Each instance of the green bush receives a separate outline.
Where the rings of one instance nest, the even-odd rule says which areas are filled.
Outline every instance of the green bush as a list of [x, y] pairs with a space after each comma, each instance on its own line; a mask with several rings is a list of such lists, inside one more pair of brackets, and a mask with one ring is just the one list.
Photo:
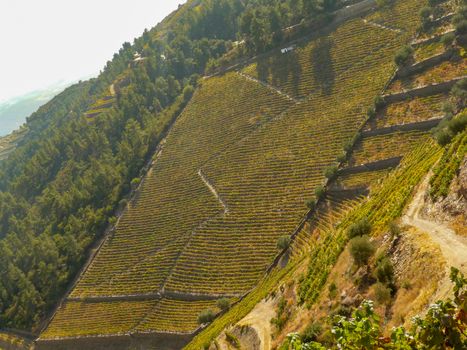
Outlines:
[[310, 199], [305, 202], [306, 205], [309, 210], [314, 210], [316, 207], [316, 201], [314, 199]]
[[316, 322], [314, 322], [307, 326], [307, 328], [302, 332], [301, 337], [302, 341], [307, 343], [309, 342], [316, 341], [322, 331], [322, 325]]
[[453, 33], [447, 33], [441, 37], [440, 42], [446, 47], [450, 47], [453, 43], [455, 39], [455, 34]]
[[448, 131], [444, 130], [439, 130], [435, 135], [436, 140], [437, 142], [440, 146], [444, 146], [450, 143], [452, 139], [452, 137], [450, 133]]
[[285, 250], [286, 249], [290, 246], [291, 240], [289, 236], [282, 236], [278, 238], [277, 244], [277, 248], [281, 250]]
[[216, 304], [218, 308], [222, 310], [222, 311], [226, 311], [230, 309], [230, 300], [227, 298], [222, 298], [218, 300]]
[[364, 218], [350, 226], [347, 233], [349, 239], [359, 236], [369, 235], [371, 231], [372, 228], [370, 223], [367, 218]]
[[207, 309], [203, 311], [198, 315], [198, 323], [201, 324], [209, 323], [213, 321], [215, 319], [216, 315], [213, 310], [209, 309]]
[[374, 105], [376, 109], [383, 107], [385, 105], [385, 101], [383, 97], [379, 95], [374, 99]]
[[375, 253], [375, 248], [373, 244], [370, 240], [368, 236], [357, 237], [353, 238], [350, 242], [350, 252], [357, 266], [361, 266], [366, 265], [371, 257]]
[[337, 285], [333, 282], [329, 285], [328, 289], [329, 297], [330, 299], [334, 299], [337, 295]]
[[455, 135], [465, 130], [465, 129], [467, 125], [467, 113], [465, 112], [460, 114], [455, 118], [454, 118], [449, 122], [448, 127], [451, 133]]
[[375, 297], [376, 301], [380, 304], [387, 304], [391, 299], [391, 290], [387, 286], [382, 283], [379, 282], [375, 284], [373, 288], [374, 288]]
[[315, 190], [316, 201], [317, 200], [325, 199], [324, 198], [326, 194], [326, 191], [324, 187], [322, 186], [318, 186]]
[[337, 178], [338, 172], [338, 167], [336, 166], [330, 166], [332, 167], [328, 167], [325, 171], [324, 174], [327, 179], [331, 181]]
[[383, 259], [379, 261], [376, 267], [375, 274], [379, 282], [386, 284], [392, 283], [394, 278], [394, 269], [392, 263], [389, 258], [385, 257]]
[[412, 56], [413, 52], [413, 48], [410, 46], [405, 46], [399, 50], [396, 54], [395, 58], [394, 59], [395, 63], [399, 66], [401, 66], [407, 63]]
[[389, 230], [392, 238], [397, 237], [401, 234], [401, 230], [397, 223], [393, 221], [389, 225]]

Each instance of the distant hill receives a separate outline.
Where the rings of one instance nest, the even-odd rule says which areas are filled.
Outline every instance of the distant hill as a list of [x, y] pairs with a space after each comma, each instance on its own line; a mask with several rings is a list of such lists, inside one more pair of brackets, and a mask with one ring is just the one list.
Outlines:
[[34, 91], [18, 97], [0, 103], [0, 136], [4, 136], [19, 128], [26, 120], [26, 118], [51, 99], [71, 84], [68, 83], [58, 83], [46, 89]]

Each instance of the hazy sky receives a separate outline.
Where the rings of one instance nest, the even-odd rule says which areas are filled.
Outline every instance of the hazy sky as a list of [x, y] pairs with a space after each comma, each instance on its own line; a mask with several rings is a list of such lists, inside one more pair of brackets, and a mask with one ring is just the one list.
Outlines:
[[145, 28], [153, 27], [185, 0], [0, 0], [0, 101], [51, 85], [62, 80], [71, 81], [97, 74], [118, 50], [125, 41], [132, 42], [134, 38], [140, 36]]

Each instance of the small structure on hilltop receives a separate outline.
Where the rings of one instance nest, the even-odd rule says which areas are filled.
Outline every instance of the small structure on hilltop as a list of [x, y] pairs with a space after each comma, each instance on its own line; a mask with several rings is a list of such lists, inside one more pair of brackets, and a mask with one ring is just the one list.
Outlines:
[[291, 52], [295, 50], [295, 45], [294, 45], [281, 49], [281, 53], [284, 54]]

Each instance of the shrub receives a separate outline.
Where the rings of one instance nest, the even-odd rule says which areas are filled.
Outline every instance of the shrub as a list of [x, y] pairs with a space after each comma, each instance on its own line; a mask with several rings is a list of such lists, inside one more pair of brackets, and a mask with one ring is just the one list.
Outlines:
[[323, 186], [319, 186], [315, 189], [315, 194], [317, 202], [318, 201], [324, 198], [326, 194], [326, 191], [324, 187]]
[[203, 324], [212, 322], [215, 318], [216, 316], [213, 310], [209, 309], [206, 309], [199, 314], [198, 319], [198, 323]]
[[307, 200], [305, 203], [309, 210], [314, 210], [316, 207], [316, 201], [313, 199], [309, 199], [311, 200]]
[[184, 88], [183, 93], [183, 98], [185, 102], [188, 102], [191, 98], [193, 95], [195, 90], [193, 86], [189, 85], [188, 85]]
[[228, 311], [226, 310], [230, 309], [230, 300], [227, 298], [222, 298], [217, 301], [217, 307], [223, 311]]
[[454, 134], [457, 134], [461, 132], [466, 128], [467, 124], [467, 113], [462, 113], [455, 118], [450, 121], [448, 125], [449, 130]]
[[314, 341], [316, 341], [318, 337], [321, 334], [322, 330], [322, 325], [316, 322], [314, 322], [307, 326], [307, 327], [303, 332], [301, 335], [302, 342], [303, 341], [307, 343]]
[[375, 253], [375, 248], [373, 244], [370, 240], [368, 236], [357, 237], [353, 238], [350, 242], [350, 252], [357, 266], [361, 266], [366, 265], [371, 257]]
[[452, 139], [452, 137], [450, 133], [448, 131], [444, 130], [439, 130], [435, 135], [436, 140], [437, 142], [440, 146], [444, 146], [450, 143]]
[[376, 108], [380, 108], [384, 106], [385, 105], [385, 101], [383, 97], [379, 95], [374, 99], [374, 105]]
[[277, 248], [281, 250], [285, 250], [286, 249], [290, 246], [291, 240], [289, 236], [282, 236], [278, 238], [277, 244]]
[[372, 228], [370, 223], [369, 222], [366, 218], [364, 218], [350, 226], [347, 233], [348, 233], [348, 237], [351, 239], [355, 237], [360, 236], [369, 235], [371, 231]]
[[345, 153], [343, 153], [339, 155], [336, 160], [340, 163], [344, 163], [347, 159], [347, 154]]
[[453, 43], [455, 39], [455, 34], [453, 33], [447, 33], [441, 37], [440, 42], [446, 47], [450, 47]]
[[455, 84], [451, 90], [451, 96], [453, 96], [456, 100], [459, 108], [463, 108], [466, 103], [467, 99], [467, 79], [463, 79], [461, 80]]
[[337, 295], [337, 286], [333, 281], [329, 286], [328, 288], [329, 296], [330, 299], [334, 299]]
[[131, 184], [130, 182], [131, 188], [133, 191], [137, 189], [141, 182], [141, 179], [139, 178], [133, 178], [135, 179], [131, 180]]
[[401, 66], [408, 62], [408, 61], [411, 57], [413, 53], [413, 48], [409, 46], [405, 46], [399, 50], [396, 54], [395, 58], [394, 59], [395, 63], [399, 66]]
[[376, 112], [375, 108], [369, 108], [367, 112], [368, 119], [370, 119], [370, 120], [375, 118], [376, 116]]
[[332, 181], [333, 180], [336, 178], [337, 178], [338, 172], [338, 167], [336, 166], [331, 166], [326, 169], [324, 174], [326, 178]]
[[376, 301], [380, 304], [384, 304], [388, 303], [391, 299], [391, 290], [385, 285], [379, 282], [374, 285], [374, 292]]
[[430, 7], [424, 7], [420, 10], [419, 14], [421, 19], [422, 25], [422, 29], [424, 30], [428, 30], [432, 25], [432, 21], [433, 9]]
[[234, 347], [238, 349], [242, 346], [241, 345], [240, 342], [236, 336], [231, 333], [227, 331], [225, 331], [226, 340]]
[[392, 263], [389, 258], [386, 257], [384, 258], [378, 262], [375, 273], [377, 278], [379, 282], [387, 284], [392, 283], [394, 276], [394, 269]]
[[457, 24], [455, 28], [456, 30], [456, 34], [459, 35], [463, 35], [467, 33], [467, 20], [465, 19], [464, 19]]
[[395, 223], [394, 221], [389, 224], [389, 230], [392, 238], [397, 237], [400, 235], [401, 231], [400, 227], [398, 226], [396, 222]]

